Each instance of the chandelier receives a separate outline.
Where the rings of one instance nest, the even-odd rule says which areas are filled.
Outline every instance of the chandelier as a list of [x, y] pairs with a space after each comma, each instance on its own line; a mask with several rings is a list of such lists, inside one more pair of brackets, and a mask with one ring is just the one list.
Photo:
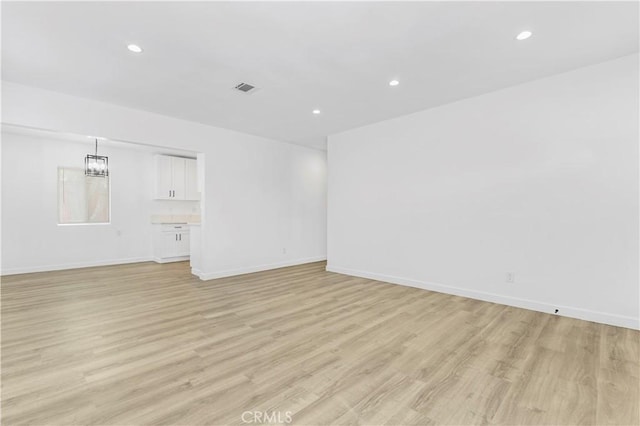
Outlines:
[[98, 140], [96, 137], [95, 142], [95, 155], [89, 154], [85, 157], [85, 176], [101, 177], [105, 177], [109, 176], [108, 163], [108, 156], [99, 156], [97, 151], [98, 149]]

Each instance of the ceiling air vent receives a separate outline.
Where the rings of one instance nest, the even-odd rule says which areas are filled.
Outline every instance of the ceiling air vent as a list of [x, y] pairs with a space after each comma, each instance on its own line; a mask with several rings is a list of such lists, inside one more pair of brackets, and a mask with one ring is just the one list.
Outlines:
[[253, 92], [258, 89], [254, 86], [250, 84], [246, 83], [243, 82], [236, 85], [235, 88], [237, 90], [248, 94]]

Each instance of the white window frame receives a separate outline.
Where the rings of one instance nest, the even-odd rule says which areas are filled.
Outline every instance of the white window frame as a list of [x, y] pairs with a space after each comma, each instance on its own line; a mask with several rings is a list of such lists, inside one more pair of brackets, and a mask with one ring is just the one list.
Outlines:
[[110, 176], [104, 177], [97, 177], [85, 176], [85, 178], [102, 179], [108, 179], [108, 222], [78, 222], [62, 223], [60, 211], [61, 207], [60, 203], [62, 202], [61, 197], [63, 196], [60, 181], [60, 170], [70, 170], [81, 171], [84, 175], [84, 169], [76, 167], [72, 167], [58, 166], [56, 175], [57, 195], [57, 226], [98, 226], [111, 225], [112, 213], [112, 192], [111, 190], [112, 184]]

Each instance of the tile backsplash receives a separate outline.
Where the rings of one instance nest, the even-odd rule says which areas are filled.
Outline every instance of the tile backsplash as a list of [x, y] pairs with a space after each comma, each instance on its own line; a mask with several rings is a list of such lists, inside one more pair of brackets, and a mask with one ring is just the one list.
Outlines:
[[200, 215], [200, 201], [162, 200], [151, 200], [151, 215]]

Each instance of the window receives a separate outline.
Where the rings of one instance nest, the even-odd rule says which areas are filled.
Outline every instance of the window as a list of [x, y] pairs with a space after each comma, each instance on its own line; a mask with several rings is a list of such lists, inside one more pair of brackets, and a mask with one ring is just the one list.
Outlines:
[[110, 220], [110, 182], [109, 177], [97, 177], [85, 176], [83, 168], [74, 168], [58, 167], [58, 224], [108, 224]]

